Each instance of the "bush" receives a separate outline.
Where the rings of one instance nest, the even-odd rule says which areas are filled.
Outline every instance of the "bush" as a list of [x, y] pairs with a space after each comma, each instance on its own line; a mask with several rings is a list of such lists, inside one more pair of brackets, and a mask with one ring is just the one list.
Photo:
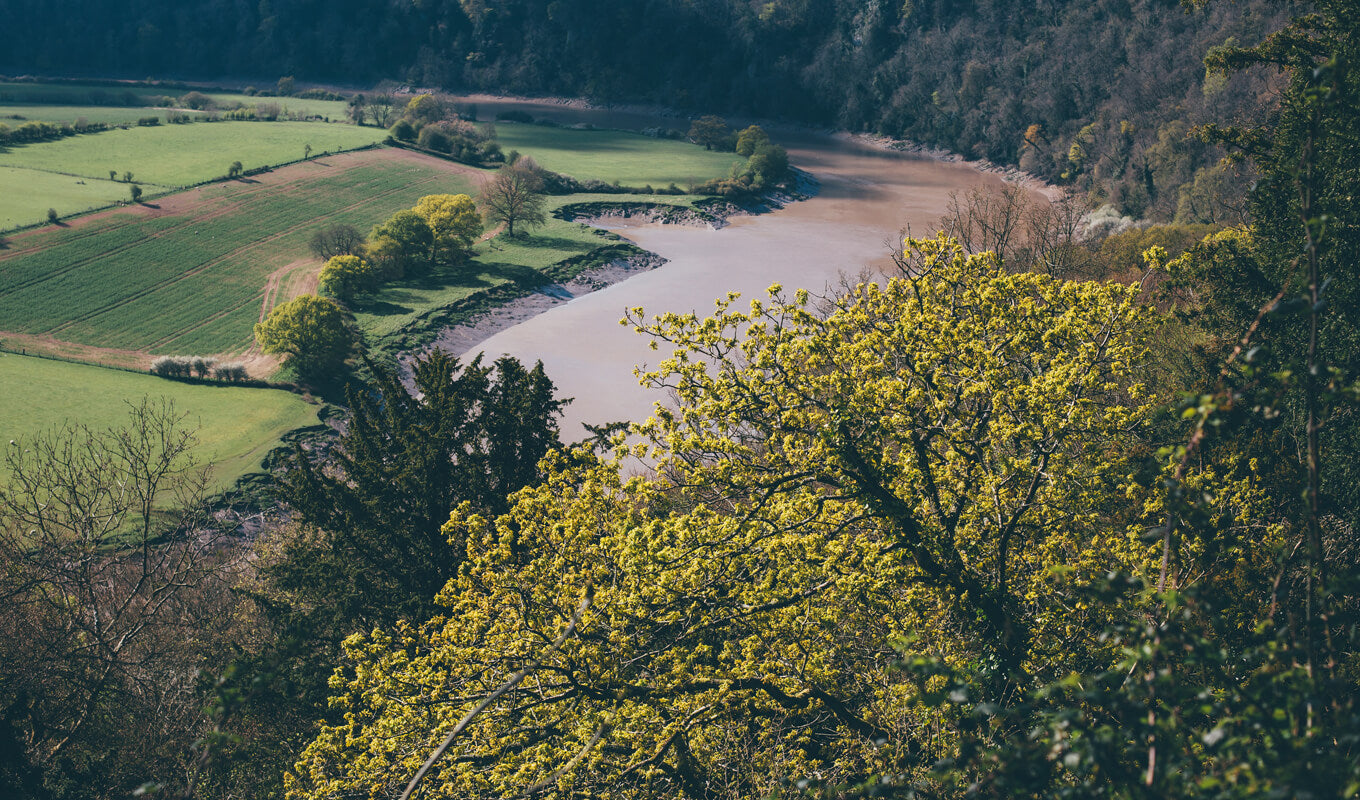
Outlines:
[[56, 224], [59, 220], [59, 215], [55, 208], [49, 208], [47, 211], [47, 219], [49, 223]]
[[416, 137], [416, 130], [409, 121], [403, 119], [397, 121], [390, 129], [391, 136], [398, 141], [409, 142], [415, 141]]
[[153, 116], [139, 117], [137, 124], [145, 127], [158, 126], [161, 121], [159, 117]]
[[164, 356], [157, 359], [151, 364], [150, 372], [162, 377], [187, 377], [191, 375], [192, 369], [192, 360], [186, 357], [172, 356]]
[[505, 121], [531, 124], [534, 122], [534, 118], [526, 112], [521, 110], [510, 110], [497, 113], [495, 119], [498, 121]]
[[218, 379], [233, 382], [240, 382], [248, 379], [248, 374], [244, 365], [240, 363], [229, 363], [216, 366], [214, 369], [214, 374]]

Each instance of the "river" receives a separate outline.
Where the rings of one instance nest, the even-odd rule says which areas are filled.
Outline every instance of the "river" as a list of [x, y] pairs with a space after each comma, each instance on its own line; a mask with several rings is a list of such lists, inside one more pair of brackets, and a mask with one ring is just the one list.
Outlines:
[[[472, 348], [493, 357], [508, 353], [528, 364], [540, 359], [563, 396], [573, 398], [561, 424], [564, 441], [584, 437], [582, 424], [645, 419], [666, 395], [640, 387], [633, 372], [635, 365], [655, 364], [666, 352], [650, 350], [647, 339], [618, 324], [626, 308], [642, 306], [649, 317], [664, 311], [708, 313], [715, 299], [735, 289], [745, 297], [764, 297], [767, 288], [778, 281], [788, 290], [801, 287], [818, 293], [866, 269], [879, 271], [892, 266], [891, 251], [904, 227], [921, 236], [943, 212], [951, 194], [982, 184], [1000, 185], [1001, 177], [967, 165], [925, 158], [879, 148], [844, 136], [770, 127], [773, 138], [788, 148], [792, 165], [810, 173], [819, 185], [814, 196], [766, 214], [733, 217], [724, 229], [623, 222], [609, 226], [639, 246], [669, 260], [664, 266], [577, 298], [494, 335]], [[502, 105], [565, 121], [590, 121], [601, 127], [688, 126], [683, 118], [656, 120], [641, 112], [585, 109], [554, 104], [502, 101], [475, 97], [479, 110]]]

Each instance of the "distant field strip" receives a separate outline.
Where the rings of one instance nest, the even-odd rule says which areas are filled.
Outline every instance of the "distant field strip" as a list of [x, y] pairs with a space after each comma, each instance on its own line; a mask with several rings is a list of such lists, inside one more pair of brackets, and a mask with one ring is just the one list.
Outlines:
[[127, 209], [96, 218], [71, 229], [42, 231], [16, 240], [11, 251], [0, 251], [0, 331], [49, 336], [63, 341], [155, 353], [200, 354], [241, 352], [248, 348], [273, 274], [309, 257], [307, 241], [316, 229], [343, 222], [363, 231], [426, 194], [475, 191], [468, 169], [398, 151], [383, 150], [320, 159], [261, 176], [258, 182], [228, 182], [165, 199], [163, 210]]
[[674, 183], [682, 188], [727, 175], [732, 164], [744, 160], [732, 153], [711, 152], [686, 142], [648, 137], [640, 134], [614, 130], [582, 130], [509, 122], [497, 122], [497, 137], [505, 152], [516, 150], [532, 157], [544, 167], [582, 180], [591, 179], [628, 186], [641, 187], [649, 184], [659, 189]]

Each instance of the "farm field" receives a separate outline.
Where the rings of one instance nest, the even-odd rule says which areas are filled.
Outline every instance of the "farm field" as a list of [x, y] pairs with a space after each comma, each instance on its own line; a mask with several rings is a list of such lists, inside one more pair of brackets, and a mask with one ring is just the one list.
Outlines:
[[54, 208], [63, 217], [94, 209], [106, 207], [130, 198], [129, 188], [126, 184], [103, 180], [88, 179], [54, 173], [0, 166], [0, 231], [7, 230], [45, 220], [47, 208]]
[[[90, 123], [103, 123], [111, 125], [134, 124], [143, 117], [155, 116], [163, 120], [166, 109], [154, 107], [136, 106], [131, 107], [115, 106], [53, 105], [16, 105], [0, 103], [0, 124], [16, 127], [26, 121], [40, 121], [54, 123], [73, 123], [82, 119]], [[195, 114], [199, 112], [185, 112]]]
[[[166, 188], [176, 188], [200, 183], [225, 175], [232, 161], [240, 160], [246, 170], [303, 159], [305, 146], [311, 144], [313, 154], [355, 149], [383, 141], [387, 131], [345, 124], [224, 121], [119, 129], [14, 147], [0, 155], [0, 166], [20, 167], [107, 180], [112, 169], [120, 176], [130, 171], [138, 182]], [[11, 191], [11, 187], [0, 187], [0, 192]]]
[[504, 151], [518, 150], [548, 169], [583, 180], [590, 179], [636, 187], [651, 185], [660, 189], [674, 183], [683, 188], [715, 178], [726, 176], [732, 164], [745, 160], [734, 154], [708, 151], [686, 142], [648, 137], [641, 134], [614, 130], [585, 130], [501, 121], [496, 123], [497, 137]]
[[476, 192], [477, 170], [405, 151], [384, 149], [314, 159], [243, 181], [222, 183], [163, 198], [156, 207], [132, 207], [82, 220], [69, 228], [43, 230], [13, 238], [8, 251], [0, 251], [0, 332], [142, 353], [146, 362], [152, 354], [220, 354], [244, 352], [253, 344], [252, 328], [267, 306], [313, 286], [318, 265], [306, 246], [313, 231], [340, 222], [366, 230], [426, 194]]
[[[128, 403], [138, 403], [143, 397], [171, 399], [178, 411], [187, 415], [185, 423], [198, 430], [198, 459], [214, 464], [213, 487], [217, 490], [229, 488], [241, 475], [259, 469], [261, 460], [287, 431], [317, 423], [317, 408], [292, 393], [271, 389], [187, 384], [136, 373], [0, 352], [0, 395], [7, 399], [0, 407], [0, 441], [26, 438], [69, 421], [82, 423], [97, 430], [121, 424], [126, 417]], [[0, 481], [9, 476], [5, 466], [0, 462]]]
[[[179, 87], [135, 85], [119, 86], [67, 83], [0, 82], [0, 116], [24, 111], [10, 111], [9, 107], [28, 107], [40, 115], [42, 108], [86, 109], [84, 115], [91, 121], [115, 121], [95, 118], [95, 110], [140, 112], [131, 121], [163, 108], [165, 96], [176, 99], [191, 91], [197, 91], [211, 98], [220, 109], [251, 106], [262, 103], [276, 103], [284, 113], [344, 119], [347, 104], [343, 101], [319, 100], [290, 97], [253, 96], [242, 93], [207, 91]], [[29, 119], [61, 122], [70, 121], [76, 117], [53, 117], [32, 115]]]

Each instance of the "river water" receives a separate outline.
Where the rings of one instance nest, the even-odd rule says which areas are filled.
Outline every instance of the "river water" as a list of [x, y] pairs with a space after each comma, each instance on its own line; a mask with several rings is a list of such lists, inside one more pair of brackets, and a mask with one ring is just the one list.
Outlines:
[[[724, 229], [624, 222], [610, 226], [618, 233], [669, 261], [664, 266], [577, 298], [494, 335], [472, 348], [493, 357], [508, 353], [529, 365], [539, 359], [563, 396], [573, 398], [561, 426], [564, 441], [584, 437], [582, 424], [645, 419], [666, 395], [641, 387], [633, 373], [635, 365], [655, 364], [667, 352], [650, 350], [646, 339], [618, 323], [627, 308], [642, 306], [649, 317], [664, 311], [709, 313], [715, 299], [735, 289], [745, 297], [765, 297], [766, 288], [778, 281], [789, 291], [801, 287], [817, 293], [867, 269], [879, 271], [892, 265], [891, 252], [904, 228], [923, 236], [943, 212], [950, 194], [982, 184], [1000, 185], [1001, 178], [972, 167], [885, 150], [839, 135], [771, 129], [773, 138], [789, 149], [791, 164], [811, 174], [818, 184], [814, 196], [766, 214], [733, 217]], [[647, 115], [518, 102], [504, 104], [565, 121], [590, 121], [601, 127], [688, 126], [683, 119], [648, 121]], [[480, 110], [498, 104], [490, 98], [476, 98]]]

